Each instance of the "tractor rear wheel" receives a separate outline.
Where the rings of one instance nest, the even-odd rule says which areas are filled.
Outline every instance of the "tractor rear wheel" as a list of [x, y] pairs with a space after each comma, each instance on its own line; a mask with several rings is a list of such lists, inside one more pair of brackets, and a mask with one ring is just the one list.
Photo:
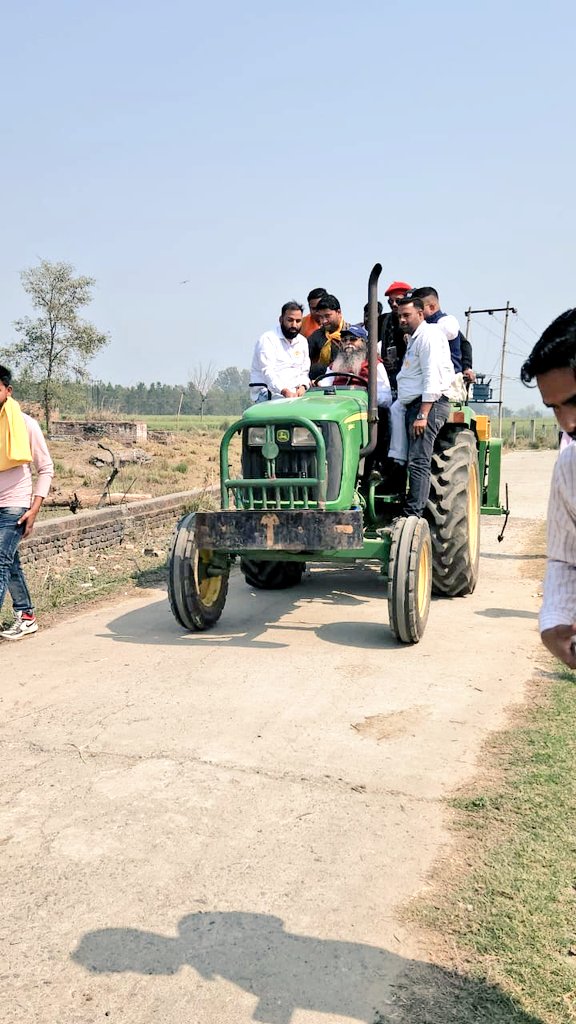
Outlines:
[[388, 605], [390, 626], [397, 639], [406, 643], [417, 643], [421, 638], [425, 629], [429, 613], [431, 594], [432, 549], [429, 527], [426, 520], [415, 516], [410, 516], [394, 522], [389, 559]]
[[478, 578], [480, 543], [480, 487], [477, 449], [475, 436], [470, 429], [455, 430], [451, 429], [440, 435], [432, 461], [431, 488], [426, 513], [429, 522], [432, 541], [432, 585], [435, 593], [453, 597], [467, 595], [474, 591]]
[[170, 555], [168, 579], [168, 592], [171, 609], [178, 622], [186, 629], [193, 631], [203, 631], [214, 625], [221, 616], [226, 600], [228, 588], [229, 572], [216, 575], [209, 573], [214, 552], [207, 549], [198, 549], [195, 540], [195, 515], [192, 513], [185, 516], [177, 526]]
[[300, 583], [305, 565], [303, 562], [289, 561], [271, 561], [242, 558], [240, 564], [241, 570], [245, 577], [246, 583], [256, 589], [269, 590], [276, 590], [289, 588]]

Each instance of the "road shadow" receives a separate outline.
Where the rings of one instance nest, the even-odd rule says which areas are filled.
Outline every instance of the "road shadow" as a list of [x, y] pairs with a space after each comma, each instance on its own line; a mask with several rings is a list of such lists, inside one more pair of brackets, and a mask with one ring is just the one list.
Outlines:
[[[300, 585], [283, 591], [261, 591], [248, 587], [237, 573], [231, 578], [229, 599], [221, 618], [215, 626], [206, 632], [195, 633], [185, 631], [172, 616], [167, 599], [123, 614], [107, 623], [108, 633], [102, 635], [117, 642], [171, 646], [193, 645], [228, 646], [256, 649], [282, 649], [291, 645], [291, 633], [313, 632], [325, 641], [348, 647], [401, 650], [407, 646], [398, 642], [389, 629], [388, 620], [386, 583], [377, 571], [365, 567], [337, 568], [328, 567], [305, 575]], [[335, 621], [318, 625], [289, 621], [288, 616], [300, 608], [305, 609], [310, 603], [342, 610], [342, 614]], [[358, 621], [342, 616], [346, 610], [363, 606], [375, 598], [381, 611], [381, 621]], [[276, 635], [274, 639], [262, 638], [271, 628]]]
[[492, 618], [521, 618], [537, 620], [539, 616], [537, 612], [519, 609], [495, 608], [487, 608], [475, 612], [476, 615]]
[[112, 974], [131, 972], [146, 975], [173, 975], [188, 965], [204, 979], [216, 983], [223, 978], [258, 999], [251, 1019], [266, 1024], [290, 1024], [297, 1010], [347, 1017], [362, 1024], [412, 1024], [485, 1021], [522, 1024], [544, 1024], [524, 1011], [498, 987], [431, 964], [405, 959], [389, 951], [362, 943], [323, 939], [287, 932], [281, 919], [267, 914], [234, 912], [200, 912], [183, 916], [174, 937], [128, 928], [110, 928], [86, 933], [72, 954], [73, 961], [91, 973]]

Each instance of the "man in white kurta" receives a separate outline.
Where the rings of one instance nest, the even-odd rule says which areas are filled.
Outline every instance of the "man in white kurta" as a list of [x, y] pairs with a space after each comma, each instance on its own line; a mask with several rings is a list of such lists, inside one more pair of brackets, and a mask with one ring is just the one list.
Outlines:
[[303, 307], [295, 302], [287, 302], [282, 308], [278, 326], [262, 334], [255, 346], [250, 376], [251, 387], [250, 392], [253, 402], [265, 401], [269, 398], [292, 397], [300, 397], [309, 387], [310, 358], [307, 339], [299, 333], [303, 317]]

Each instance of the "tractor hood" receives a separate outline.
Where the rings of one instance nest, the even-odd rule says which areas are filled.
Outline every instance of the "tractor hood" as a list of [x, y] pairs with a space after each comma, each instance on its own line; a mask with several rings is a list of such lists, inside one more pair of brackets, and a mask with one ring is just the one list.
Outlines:
[[316, 422], [327, 421], [335, 421], [341, 424], [367, 420], [368, 398], [368, 391], [360, 388], [335, 388], [335, 394], [327, 393], [325, 389], [313, 388], [300, 398], [285, 398], [254, 404], [243, 413], [242, 421], [248, 425], [264, 424], [269, 422], [272, 409], [276, 423], [279, 414], [283, 414], [288, 422], [295, 418], [302, 417]]

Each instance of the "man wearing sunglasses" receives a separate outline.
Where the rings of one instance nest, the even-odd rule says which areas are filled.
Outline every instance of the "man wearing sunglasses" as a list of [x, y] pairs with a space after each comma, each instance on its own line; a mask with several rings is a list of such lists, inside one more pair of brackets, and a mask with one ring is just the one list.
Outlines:
[[393, 391], [396, 392], [396, 378], [406, 351], [406, 344], [404, 332], [400, 327], [398, 316], [398, 304], [412, 288], [408, 283], [401, 281], [393, 281], [384, 292], [390, 309], [389, 313], [383, 315], [383, 319], [381, 339], [381, 356], [387, 371]]

